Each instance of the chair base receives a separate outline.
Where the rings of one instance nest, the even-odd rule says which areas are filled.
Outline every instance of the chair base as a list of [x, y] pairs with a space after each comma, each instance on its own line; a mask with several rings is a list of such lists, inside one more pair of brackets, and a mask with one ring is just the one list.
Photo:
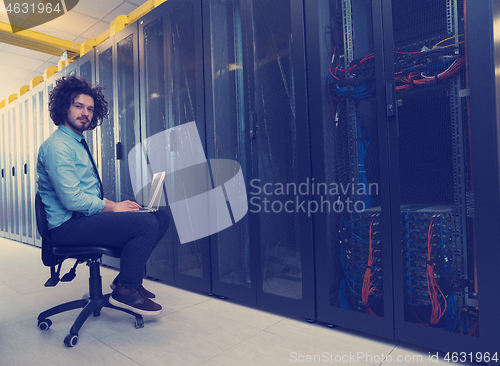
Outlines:
[[39, 314], [38, 319], [38, 326], [43, 330], [47, 330], [52, 323], [48, 318], [54, 315], [67, 311], [80, 308], [84, 308], [82, 310], [73, 324], [68, 335], [65, 340], [66, 345], [71, 346], [69, 347], [76, 345], [79, 330], [90, 315], [92, 314], [96, 317], [100, 316], [100, 312], [103, 307], [115, 309], [135, 316], [135, 325], [136, 329], [144, 327], [144, 321], [142, 315], [133, 312], [127, 309], [117, 307], [109, 303], [109, 298], [111, 294], [107, 294], [97, 299], [83, 298], [55, 306]]
[[64, 342], [69, 347], [76, 345], [78, 338], [78, 332], [88, 317], [92, 314], [96, 317], [100, 316], [100, 310], [104, 307], [118, 310], [135, 316], [135, 328], [141, 328], [145, 325], [142, 315], [129, 310], [112, 305], [109, 301], [110, 294], [102, 295], [102, 280], [99, 269], [99, 261], [100, 255], [88, 258], [87, 263], [90, 272], [89, 285], [89, 292], [81, 299], [68, 302], [55, 306], [39, 314], [38, 319], [38, 327], [42, 330], [48, 330], [53, 322], [48, 318], [54, 315], [65, 312], [70, 310], [82, 308], [82, 310], [73, 324]]

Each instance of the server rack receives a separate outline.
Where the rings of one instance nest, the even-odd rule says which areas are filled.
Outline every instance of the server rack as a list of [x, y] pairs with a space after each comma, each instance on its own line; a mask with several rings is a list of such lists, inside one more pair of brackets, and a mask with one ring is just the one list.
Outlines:
[[19, 216], [21, 240], [22, 242], [34, 245], [33, 226], [33, 210], [31, 198], [31, 188], [30, 181], [31, 179], [32, 155], [31, 151], [34, 145], [30, 141], [31, 133], [28, 133], [28, 124], [31, 117], [29, 106], [30, 98], [29, 100], [30, 93], [23, 90], [24, 94], [20, 95], [18, 104], [19, 132], [19, 165], [18, 163], [20, 193], [19, 196], [20, 201], [19, 208]]
[[[479, 305], [477, 294], [478, 279], [475, 275], [477, 264], [472, 214], [473, 204], [468, 198], [473, 195], [472, 177], [469, 132], [471, 121], [467, 117], [470, 111], [466, 101], [468, 70], [464, 63], [467, 56], [465, 15], [462, 1], [427, 2], [417, 9], [412, 3], [404, 2], [383, 3], [384, 10], [392, 12], [392, 23], [384, 24], [387, 33], [392, 32], [394, 43], [394, 64], [398, 132], [393, 124], [390, 138], [393, 170], [399, 175], [391, 182], [398, 200], [400, 216], [398, 234], [394, 233], [395, 295], [395, 337], [405, 339], [410, 335], [423, 337], [419, 342], [426, 343], [446, 338], [441, 347], [450, 350], [452, 340], [456, 342], [451, 350], [476, 350], [479, 333]], [[406, 20], [411, 16], [414, 21], [410, 25]], [[397, 227], [395, 214], [393, 228]], [[408, 66], [419, 71], [407, 70]]]
[[114, 63], [115, 68], [114, 72], [116, 76], [114, 88], [115, 100], [115, 120], [116, 136], [117, 142], [115, 146], [117, 163], [116, 162], [117, 175], [117, 200], [122, 201], [127, 199], [136, 200], [133, 190], [134, 183], [131, 181], [135, 179], [135, 185], [140, 184], [141, 175], [131, 176], [129, 169], [130, 163], [128, 159], [128, 154], [133, 147], [140, 142], [140, 108], [139, 99], [138, 28], [138, 24], [137, 21], [115, 35], [115, 41], [116, 47]]
[[257, 305], [276, 310], [285, 309], [289, 313], [311, 319], [315, 318], [313, 258], [313, 236], [311, 218], [307, 208], [311, 198], [309, 191], [299, 191], [299, 186], [310, 184], [310, 145], [308, 123], [304, 30], [302, 1], [247, 1], [245, 10], [247, 19], [246, 44], [254, 46], [249, 48], [248, 105], [249, 116], [248, 125], [251, 154], [251, 176], [248, 194], [249, 202], [250, 242], [255, 245], [256, 261], [252, 264], [256, 271]]
[[[496, 136], [498, 115], [495, 110], [498, 89], [495, 84], [494, 70], [499, 58], [495, 56], [484, 58], [484, 54], [497, 54], [497, 47], [494, 43], [495, 22], [499, 9], [496, 2], [447, 1], [437, 4], [429, 2], [423, 10], [438, 15], [432, 23], [424, 14], [412, 13], [419, 21], [411, 33], [397, 31], [402, 25], [396, 20], [403, 10], [400, 3], [392, 2], [392, 25], [396, 47], [408, 47], [408, 34], [413, 35], [412, 44], [426, 41], [439, 44], [443, 50], [448, 50], [452, 63], [445, 72], [449, 77], [429, 87], [425, 95], [408, 92], [407, 100], [398, 103], [399, 147], [399, 162], [393, 159], [393, 164], [399, 164], [400, 178], [395, 193], [400, 196], [402, 226], [394, 238], [402, 241], [394, 250], [402, 249], [406, 256], [401, 259], [401, 252], [394, 258], [395, 270], [403, 272], [406, 283], [395, 283], [396, 322], [395, 327], [395, 338], [468, 356], [468, 362], [498, 362], [496, 348], [498, 344], [497, 328], [499, 319], [495, 309], [499, 293], [496, 283], [497, 267], [492, 260], [498, 256], [498, 225], [489, 226], [498, 216], [498, 173], [489, 174], [483, 165], [486, 159], [496, 166], [498, 143]], [[419, 166], [420, 176], [415, 180], [419, 185], [413, 196], [408, 190], [410, 174], [404, 166], [410, 159], [408, 138], [419, 135], [420, 159], [426, 162], [425, 168]], [[432, 130], [427, 132], [404, 131], [401, 126], [408, 117], [406, 109], [413, 110], [416, 115], [432, 123]], [[421, 275], [426, 273], [430, 303], [418, 290]], [[422, 251], [422, 239], [427, 256], [425, 264], [416, 262], [409, 250]], [[425, 184], [438, 170], [443, 180]], [[410, 201], [421, 204], [425, 208], [402, 207]], [[415, 109], [423, 105], [428, 107], [417, 112]], [[492, 156], [486, 155], [486, 151], [496, 151]], [[421, 188], [426, 186], [430, 188], [426, 193]], [[413, 10], [413, 6], [407, 5], [406, 10]]]
[[20, 157], [19, 142], [19, 130], [17, 109], [18, 103], [17, 98], [7, 106], [6, 115], [7, 113], [7, 136], [13, 137], [10, 141], [10, 147], [7, 158], [9, 169], [9, 174], [7, 195], [9, 203], [9, 238], [13, 240], [21, 241], [19, 213], [19, 195], [20, 191], [19, 186], [19, 161]]
[[[46, 125], [47, 121], [45, 118], [45, 105], [46, 101], [45, 92], [46, 86], [44, 81], [31, 89], [30, 93], [31, 103], [30, 101], [32, 119], [29, 124], [33, 141], [33, 149], [31, 152], [32, 163], [30, 184], [32, 193], [30, 199], [32, 204], [34, 202], [34, 198], [38, 189], [37, 182], [38, 178], [37, 171], [37, 167], [38, 151], [40, 146], [44, 140], [44, 131], [48, 128]], [[34, 245], [40, 247], [42, 239], [38, 232], [36, 226], [34, 209], [33, 208], [32, 217], [34, 236]]]
[[[306, 5], [306, 20], [313, 25], [318, 18], [320, 27], [308, 28], [309, 58], [317, 66], [309, 68], [313, 135], [320, 143], [313, 148], [313, 170], [316, 177], [342, 179], [340, 170], [358, 174], [360, 170], [376, 181], [377, 174], [370, 170], [367, 162], [378, 164], [382, 210], [377, 205], [359, 215], [356, 226], [345, 232], [350, 220], [343, 218], [343, 225], [328, 227], [339, 218], [315, 215], [318, 319], [431, 348], [452, 352], [488, 352], [494, 362], [497, 316], [492, 313], [498, 293], [492, 279], [492, 267], [485, 268], [485, 263], [497, 255], [498, 249], [489, 247], [488, 243], [498, 242], [498, 231], [478, 220], [477, 212], [498, 218], [497, 174], [486, 176], [483, 163], [485, 142], [480, 140], [480, 131], [496, 136], [493, 65], [479, 62], [480, 54], [494, 49], [492, 24], [499, 7], [493, 2], [471, 3], [464, 1], [382, 1], [364, 2], [373, 11], [368, 22], [355, 16], [364, 3], [346, 1], [312, 1]], [[361, 142], [366, 146], [367, 134], [359, 132], [357, 124], [370, 116], [359, 101], [355, 114], [349, 99], [368, 100], [371, 96], [376, 110], [371, 118], [376, 128], [369, 132], [373, 144], [373, 134], [378, 127], [378, 155], [371, 158], [367, 149], [365, 159], [359, 159]], [[385, 321], [379, 322], [381, 313], [375, 309], [380, 274], [383, 278]], [[353, 126], [342, 138], [347, 143], [339, 158], [335, 137], [341, 124]], [[349, 48], [373, 42], [373, 49], [349, 60]], [[343, 275], [357, 301], [339, 296], [345, 289]], [[363, 33], [370, 20], [374, 23], [372, 35]], [[477, 200], [478, 192], [489, 192], [489, 199]], [[488, 148], [498, 149], [498, 141], [489, 141]], [[356, 27], [356, 40], [348, 35], [351, 28]], [[353, 271], [350, 260], [364, 271]], [[479, 321], [485, 313], [492, 322]], [[328, 166], [334, 162], [336, 169], [329, 173]], [[393, 265], [379, 267], [379, 260]], [[471, 362], [480, 360], [470, 353]], [[353, 309], [373, 315], [356, 314]], [[487, 87], [480, 90], [479, 80]], [[484, 36], [478, 44], [479, 33]], [[375, 228], [378, 219], [382, 225]]]
[[389, 338], [393, 336], [392, 266], [389, 176], [386, 135], [385, 94], [380, 4], [376, 1], [325, 1], [306, 2], [306, 23], [308, 47], [309, 105], [311, 121], [313, 175], [318, 185], [314, 199], [323, 209], [315, 215], [317, 319], [327, 323], [363, 331]]
[[57, 128], [57, 127], [50, 118], [50, 114], [48, 108], [49, 94], [55, 86], [56, 80], [66, 75], [62, 69], [49, 76], [46, 80], [45, 96], [46, 102], [44, 107], [45, 119], [46, 123], [44, 125], [48, 127], [44, 131], [44, 136], [43, 141], [51, 135]]
[[[199, 0], [180, 1], [176, 0], [164, 3], [143, 17], [139, 24], [139, 57], [141, 88], [141, 144], [147, 145], [148, 151], [152, 151], [159, 146], [148, 145], [148, 138], [168, 129], [188, 122], [195, 121], [204, 146], [205, 142], [203, 84], [203, 72], [201, 14], [201, 4]], [[172, 218], [170, 229], [154, 251], [147, 266], [147, 273], [152, 276], [200, 291], [210, 292], [210, 252], [208, 237], [181, 245]], [[164, 169], [169, 157], [168, 152], [155, 157], [159, 167], [154, 167], [150, 164], [143, 168], [143, 183], [151, 182], [152, 174]]]
[[[104, 183], [105, 197], [117, 202], [128, 199], [135, 200], [131, 179], [141, 180], [141, 176], [131, 177], [129, 171], [128, 153], [140, 139], [139, 98], [138, 71], [138, 64], [137, 23], [133, 23], [96, 48], [96, 69], [97, 73], [96, 78], [99, 84], [106, 87], [106, 96], [110, 113], [109, 118], [105, 121], [98, 131], [100, 137], [97, 150], [101, 152], [98, 163], [102, 170], [102, 177], [111, 177], [111, 183]], [[119, 269], [119, 259], [103, 255], [102, 263]], [[138, 199], [140, 203], [144, 204], [144, 200]], [[111, 143], [102, 143], [102, 141], [111, 141]], [[90, 64], [90, 60], [82, 65]]]
[[2, 113], [0, 117], [0, 184], [0, 215], [1, 219], [0, 226], [0, 236], [8, 238], [8, 219], [7, 184], [7, 174], [8, 172], [6, 155], [7, 153], [7, 147], [6, 143], [7, 135], [5, 117], [5, 113]]
[[[76, 62], [75, 60], [76, 65], [77, 75], [83, 77], [87, 80], [94, 84], [96, 79], [95, 58], [95, 48], [80, 57]], [[84, 132], [84, 136], [86, 140], [90, 150], [93, 155], [95, 150], [97, 152], [96, 137], [96, 130]]]
[[[97, 165], [103, 186], [103, 196], [117, 203], [117, 179], [116, 175], [117, 165], [115, 149], [116, 140], [115, 111], [115, 92], [114, 85], [116, 76], [114, 72], [116, 63], [115, 56], [116, 52], [115, 43], [115, 36], [111, 37], [96, 47], [95, 48], [95, 82], [101, 86], [105, 87], [103, 93], [108, 104], [109, 116], [104, 120], [102, 124], [96, 131], [94, 135], [95, 139], [95, 148], [93, 155]], [[107, 256], [103, 256], [102, 263], [119, 269], [120, 259]]]
[[109, 113], [108, 118], [104, 119], [102, 124], [97, 131], [97, 149], [95, 155], [100, 176], [107, 178], [102, 180], [105, 197], [115, 202], [117, 201], [117, 191], [115, 143], [116, 143], [115, 130], [115, 100], [114, 85], [115, 75], [113, 71], [114, 67], [115, 41], [114, 36], [111, 37], [95, 48], [96, 62], [96, 83], [105, 87], [103, 93], [108, 104]]
[[[229, 159], [238, 162], [245, 178], [250, 177], [250, 152], [248, 121], [249, 116], [247, 84], [249, 67], [246, 40], [244, 36], [247, 25], [245, 19], [245, 1], [236, 0], [224, 1], [211, 0], [203, 6], [204, 46], [205, 96], [206, 114], [207, 154], [210, 159]], [[249, 215], [246, 215], [243, 219], [226, 229], [210, 236], [212, 276], [212, 293], [252, 304], [257, 303], [256, 288], [256, 270], [252, 266], [255, 253], [251, 245]]]

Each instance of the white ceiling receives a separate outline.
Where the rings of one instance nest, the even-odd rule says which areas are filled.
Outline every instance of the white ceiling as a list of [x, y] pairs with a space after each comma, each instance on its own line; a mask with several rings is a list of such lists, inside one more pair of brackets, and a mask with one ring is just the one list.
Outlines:
[[[80, 0], [72, 10], [56, 19], [33, 28], [32, 30], [77, 43], [82, 43], [88, 39], [96, 38], [109, 28], [111, 22], [119, 15], [127, 15], [147, 0]], [[9, 95], [17, 93], [22, 86], [29, 85], [31, 80], [36, 76], [41, 76], [48, 67], [57, 65], [59, 57], [18, 47], [0, 42], [0, 101], [7, 99]], [[0, 21], [9, 23], [3, 0], [0, 1]]]

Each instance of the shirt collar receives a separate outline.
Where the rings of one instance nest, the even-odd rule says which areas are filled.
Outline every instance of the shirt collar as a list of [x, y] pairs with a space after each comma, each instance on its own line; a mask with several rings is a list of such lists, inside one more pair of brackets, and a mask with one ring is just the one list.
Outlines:
[[81, 136], [69, 128], [63, 125], [59, 125], [58, 129], [63, 132], [77, 140], [80, 143], [83, 138], [83, 136]]

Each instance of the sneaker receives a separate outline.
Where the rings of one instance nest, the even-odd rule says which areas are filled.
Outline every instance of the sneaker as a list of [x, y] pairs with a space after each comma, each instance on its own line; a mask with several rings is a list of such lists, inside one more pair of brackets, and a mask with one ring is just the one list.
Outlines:
[[109, 301], [111, 305], [129, 310], [142, 315], [157, 315], [161, 313], [162, 307], [158, 304], [147, 298], [144, 298], [139, 291], [139, 288], [134, 289], [130, 289], [126, 288], [119, 284], [117, 284], [110, 297], [109, 296]]
[[[155, 294], [147, 290], [142, 285], [139, 287], [139, 291], [143, 297], [153, 299], [156, 297]], [[110, 286], [112, 290], [114, 290], [118, 282], [118, 274], [110, 285]]]

